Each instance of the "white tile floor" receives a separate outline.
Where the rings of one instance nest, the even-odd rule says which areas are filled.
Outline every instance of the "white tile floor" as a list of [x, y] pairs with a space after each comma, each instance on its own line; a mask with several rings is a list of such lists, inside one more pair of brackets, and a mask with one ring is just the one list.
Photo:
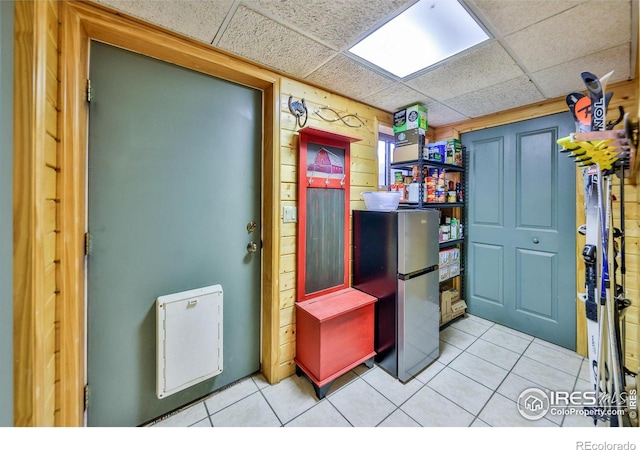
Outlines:
[[326, 397], [320, 401], [316, 398], [312, 384], [304, 377], [292, 376], [274, 385], [269, 385], [261, 374], [249, 377], [153, 425], [157, 427], [430, 427], [436, 426], [485, 427], [578, 427], [593, 427], [593, 421], [580, 415], [554, 416], [549, 414], [536, 422], [522, 418], [516, 407], [516, 400], [522, 391], [532, 386], [550, 390], [576, 391], [589, 390], [585, 359], [577, 353], [478, 317], [468, 315], [441, 332], [440, 358], [405, 385], [376, 365], [370, 369], [362, 364], [335, 381]]

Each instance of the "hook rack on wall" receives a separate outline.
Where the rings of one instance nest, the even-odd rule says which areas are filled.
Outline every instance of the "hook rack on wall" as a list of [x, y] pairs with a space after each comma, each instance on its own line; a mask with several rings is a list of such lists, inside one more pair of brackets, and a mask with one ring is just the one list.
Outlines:
[[631, 121], [631, 120], [628, 114], [625, 114], [624, 119], [624, 128], [626, 137], [629, 139], [633, 147], [637, 150], [638, 148], [640, 131], [639, 120]]
[[[342, 115], [337, 111], [328, 106], [326, 107], [320, 107], [313, 112], [321, 119], [328, 122], [335, 122], [339, 120], [343, 122], [346, 125], [353, 128], [358, 128], [364, 125], [366, 123], [356, 115], [358, 114], [348, 114]], [[330, 119], [324, 117], [319, 113], [322, 111], [330, 111], [335, 114], [336, 118]], [[361, 123], [358, 125], [353, 125], [349, 123], [349, 118], [353, 117]]]
[[632, 122], [627, 112], [623, 117], [624, 129], [581, 132], [572, 133], [568, 136], [557, 140], [563, 148], [562, 152], [567, 152], [576, 157], [575, 162], [583, 166], [599, 163], [602, 170], [611, 170], [615, 165], [630, 169], [633, 174], [636, 163], [638, 140], [638, 122]]
[[640, 162], [638, 159], [638, 150], [640, 133], [640, 129], [639, 120], [632, 121], [627, 113], [624, 117], [624, 129], [626, 138], [630, 141], [630, 170], [632, 174], [636, 173], [640, 168]]
[[[299, 127], [302, 128], [305, 126], [308, 118], [308, 112], [305, 103], [304, 99], [301, 99], [301, 101], [293, 100], [292, 96], [290, 96], [288, 102], [289, 109], [292, 114], [296, 117], [296, 121]], [[303, 116], [305, 120], [301, 121], [301, 119]]]

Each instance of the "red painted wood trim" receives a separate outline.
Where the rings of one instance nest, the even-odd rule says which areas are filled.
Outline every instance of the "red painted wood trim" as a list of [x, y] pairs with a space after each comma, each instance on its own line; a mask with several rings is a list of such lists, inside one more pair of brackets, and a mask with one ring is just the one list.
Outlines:
[[[350, 143], [362, 140], [358, 138], [312, 127], [307, 127], [299, 130], [298, 203], [297, 258], [297, 301], [304, 301], [349, 287], [349, 252], [350, 236], [349, 232], [350, 194]], [[307, 198], [306, 192], [309, 185], [309, 180], [306, 174], [307, 160], [307, 151], [308, 143], [323, 145], [345, 149], [344, 185], [338, 179], [330, 179], [328, 184], [318, 179], [318, 187], [327, 188], [343, 189], [345, 193], [344, 215], [345, 219], [344, 230], [344, 268], [343, 283], [331, 288], [305, 295], [306, 265], [306, 230], [307, 222], [306, 218]]]
[[[313, 136], [320, 139], [332, 140], [349, 143], [357, 142], [363, 139], [351, 136], [310, 126], [311, 127], [306, 127], [299, 130], [299, 135]], [[315, 140], [312, 142], [321, 142]]]
[[375, 303], [378, 299], [375, 297], [358, 290], [351, 288], [347, 288], [339, 291], [313, 298], [307, 301], [297, 303], [296, 307], [307, 312], [314, 317], [321, 323], [372, 303]]
[[372, 352], [357, 360], [340, 370], [328, 376], [321, 380], [319, 379], [307, 368], [297, 359], [294, 359], [294, 361], [303, 372], [311, 379], [313, 383], [319, 387], [321, 387], [333, 381], [349, 371], [350, 370], [358, 366], [368, 360], [376, 356], [376, 352]]

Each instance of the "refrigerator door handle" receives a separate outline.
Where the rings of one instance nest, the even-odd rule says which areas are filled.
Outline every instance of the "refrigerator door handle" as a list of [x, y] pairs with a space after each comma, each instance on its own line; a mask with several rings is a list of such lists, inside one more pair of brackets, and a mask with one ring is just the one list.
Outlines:
[[439, 269], [439, 265], [435, 265], [407, 274], [398, 274], [398, 279], [401, 280], [408, 280], [431, 272], [438, 271]]

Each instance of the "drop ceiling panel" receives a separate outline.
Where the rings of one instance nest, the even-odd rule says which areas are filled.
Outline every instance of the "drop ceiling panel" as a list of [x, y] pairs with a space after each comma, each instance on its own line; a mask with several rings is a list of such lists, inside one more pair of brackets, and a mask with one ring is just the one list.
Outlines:
[[316, 68], [336, 53], [331, 49], [297, 33], [286, 27], [247, 8], [241, 6], [236, 11], [218, 43], [218, 47], [297, 77], [303, 77]]
[[325, 64], [306, 78], [310, 82], [327, 88], [333, 91], [354, 99], [361, 99], [373, 92], [377, 92], [383, 89], [389, 88], [394, 85], [394, 81], [375, 72], [350, 58], [339, 55]]
[[163, 27], [170, 30], [196, 39], [204, 42], [211, 43], [216, 33], [223, 22], [234, 0], [184, 1], [152, 0], [97, 0], [98, 2], [136, 17]]
[[490, 86], [523, 75], [522, 70], [498, 42], [493, 42], [461, 57], [453, 58], [436, 68], [406, 82], [406, 84], [436, 100], [444, 100], [452, 98]]
[[326, 44], [336, 50], [343, 50], [353, 45], [354, 41], [369, 31], [372, 25], [387, 20], [415, 2], [415, 0], [293, 0], [284, 1], [264, 0], [251, 0], [242, 2], [250, 7], [254, 8], [304, 34]]
[[526, 75], [518, 78], [484, 88], [447, 101], [446, 105], [464, 115], [471, 117], [478, 117], [504, 110], [511, 109], [524, 104], [531, 104], [545, 99]]
[[505, 36], [528, 27], [569, 9], [586, 1], [554, 0], [469, 0], [467, 2], [472, 10], [482, 17], [486, 19], [486, 25], [494, 30], [501, 36]]
[[544, 93], [546, 97], [550, 98], [566, 96], [569, 92], [585, 92], [585, 86], [580, 76], [581, 72], [587, 70], [600, 77], [611, 71], [615, 71], [607, 83], [613, 83], [629, 79], [631, 74], [630, 63], [628, 56], [631, 52], [629, 44], [624, 44], [618, 47], [584, 57], [531, 74], [533, 78]]
[[418, 103], [425, 104], [432, 101], [431, 99], [413, 89], [402, 84], [395, 84], [390, 87], [370, 94], [362, 98], [367, 102], [367, 103], [380, 109], [388, 111], [395, 111], [401, 109], [405, 106]]
[[449, 107], [436, 102], [430, 102], [426, 104], [428, 111], [428, 119], [430, 127], [435, 127], [458, 122], [471, 118], [470, 117], [452, 109]]
[[582, 4], [542, 22], [537, 23], [504, 39], [519, 57], [528, 72], [536, 72], [569, 61], [630, 42], [631, 24], [630, 2], [617, 0], [611, 1], [594, 1]]

